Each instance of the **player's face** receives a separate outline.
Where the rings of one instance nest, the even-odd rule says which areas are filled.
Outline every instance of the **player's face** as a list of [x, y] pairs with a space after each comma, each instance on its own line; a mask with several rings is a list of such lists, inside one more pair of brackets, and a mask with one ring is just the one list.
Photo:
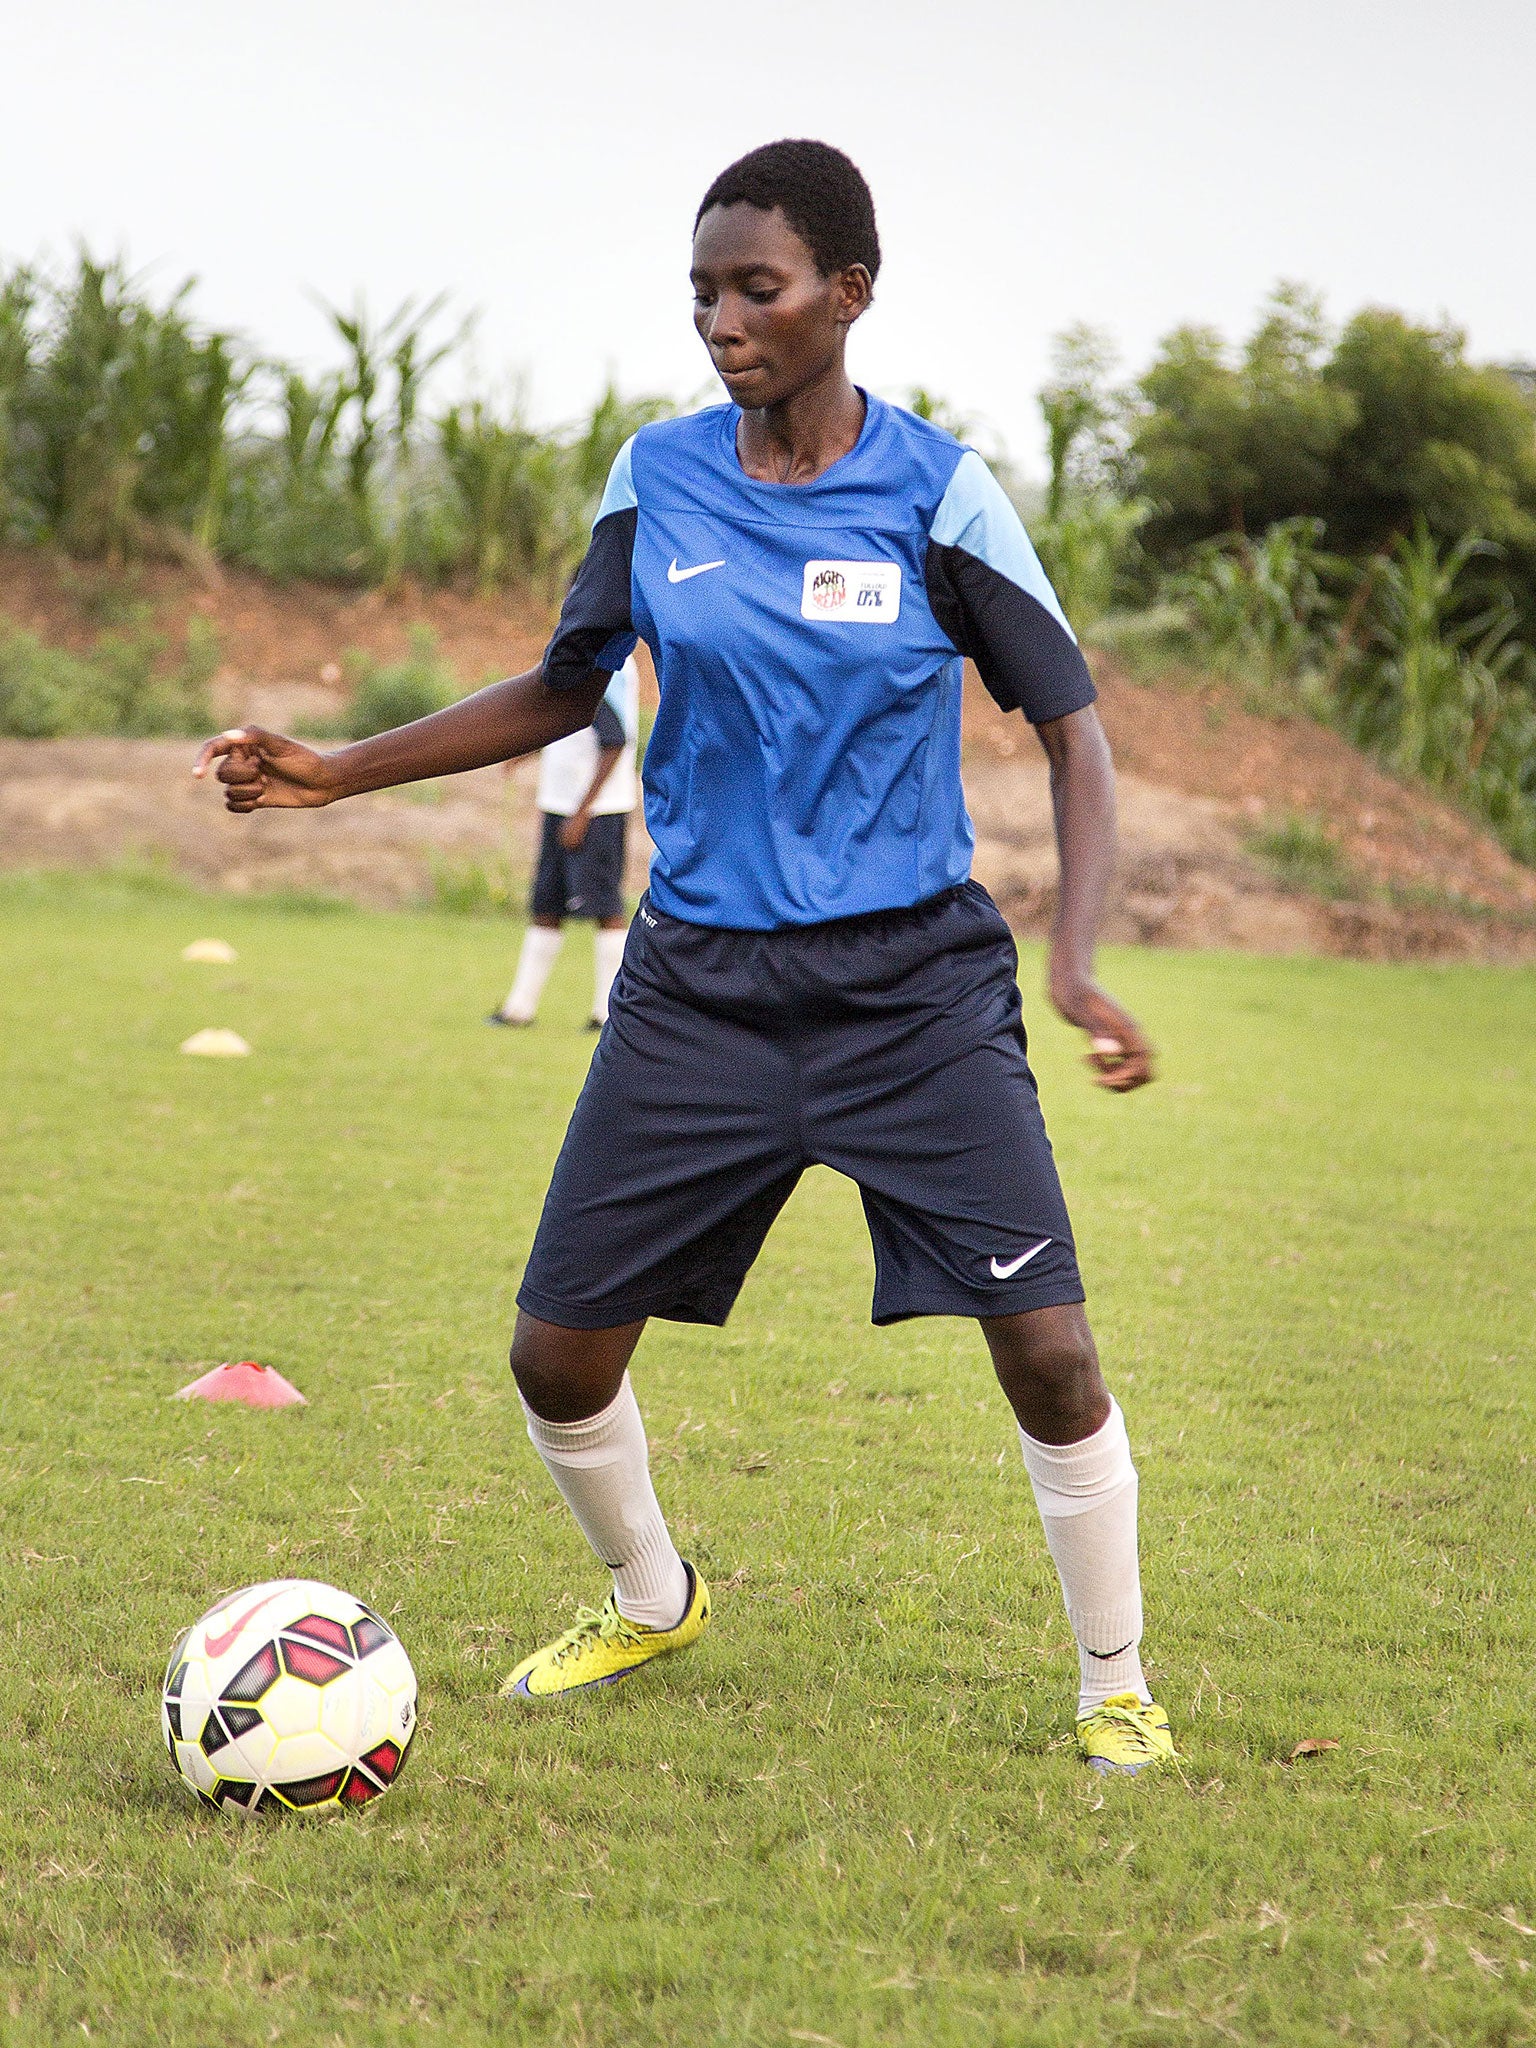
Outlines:
[[821, 273], [809, 248], [781, 214], [743, 203], [711, 209], [700, 222], [694, 237], [692, 271], [695, 325], [730, 396], [743, 409], [753, 410], [783, 403], [840, 362], [848, 328], [870, 302], [870, 278], [861, 264], [827, 277]]

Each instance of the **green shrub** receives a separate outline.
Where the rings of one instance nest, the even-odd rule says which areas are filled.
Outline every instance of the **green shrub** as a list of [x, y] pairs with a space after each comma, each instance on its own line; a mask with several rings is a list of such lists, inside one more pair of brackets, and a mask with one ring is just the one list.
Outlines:
[[99, 729], [99, 721], [104, 715], [97, 692], [98, 678], [89, 661], [48, 645], [17, 629], [0, 641], [0, 732], [8, 737], [49, 739]]
[[430, 902], [434, 908], [458, 915], [478, 916], [511, 914], [521, 910], [523, 893], [509, 862], [492, 858], [483, 860], [471, 857], [452, 861], [435, 857], [431, 864]]
[[92, 659], [103, 678], [113, 716], [109, 731], [127, 736], [147, 737], [206, 734], [214, 718], [207, 690], [218, 663], [216, 635], [205, 620], [194, 618], [188, 625], [181, 658], [169, 669], [159, 666], [164, 646], [160, 635], [143, 627], [131, 632], [106, 634], [99, 640]]
[[142, 626], [101, 636], [90, 655], [75, 655], [16, 628], [0, 639], [0, 735], [24, 738], [55, 738], [90, 734], [138, 737], [205, 733], [214, 720], [207, 688], [217, 664], [216, 640], [205, 620], [192, 621], [181, 660], [169, 669], [159, 666], [164, 647], [160, 636]]
[[1249, 833], [1244, 841], [1249, 851], [1285, 885], [1336, 899], [1356, 894], [1358, 885], [1340, 851], [1335, 837], [1319, 819], [1295, 812], [1289, 812]]
[[345, 736], [357, 741], [432, 714], [455, 701], [460, 694], [455, 673], [438, 655], [436, 639], [430, 628], [418, 624], [410, 630], [410, 653], [401, 663], [382, 665], [355, 651], [349, 653], [346, 664], [355, 695], [345, 718]]
[[445, 413], [440, 423], [439, 451], [452, 486], [459, 533], [457, 552], [479, 590], [488, 591], [513, 577], [552, 589], [578, 556], [585, 539], [580, 498], [570, 464], [557, 444], [526, 426], [516, 412], [502, 420], [478, 398]]
[[1528, 687], [1507, 693], [1501, 715], [1491, 731], [1470, 775], [1469, 796], [1475, 808], [1486, 818], [1508, 850], [1521, 861], [1536, 867], [1536, 692]]
[[258, 573], [284, 583], [304, 578], [343, 585], [367, 583], [374, 565], [367, 538], [338, 462], [329, 449], [308, 447], [301, 438], [307, 430], [319, 442], [323, 437], [308, 404], [317, 394], [292, 377], [288, 397], [297, 409], [291, 416], [292, 431], [271, 440], [252, 438], [233, 450], [223, 554]]

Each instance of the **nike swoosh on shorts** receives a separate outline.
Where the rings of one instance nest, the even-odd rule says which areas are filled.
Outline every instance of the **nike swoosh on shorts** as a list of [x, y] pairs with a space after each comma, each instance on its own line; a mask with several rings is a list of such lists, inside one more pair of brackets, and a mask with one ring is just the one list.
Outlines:
[[667, 574], [669, 583], [676, 584], [725, 565], [724, 559], [704, 563], [684, 569], [680, 568], [675, 555], [668, 568]]
[[995, 1254], [991, 1259], [990, 1270], [993, 1277], [1001, 1280], [1009, 1278], [1047, 1247], [1053, 1241], [1048, 1237], [1031, 1249], [1006, 1264], [1001, 1264]]

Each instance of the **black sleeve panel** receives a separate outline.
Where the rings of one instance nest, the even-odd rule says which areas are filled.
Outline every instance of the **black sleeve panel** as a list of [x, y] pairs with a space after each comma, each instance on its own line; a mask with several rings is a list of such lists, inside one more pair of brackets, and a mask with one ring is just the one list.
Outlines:
[[1080, 649], [1048, 609], [1018, 585], [962, 548], [928, 543], [924, 579], [933, 616], [961, 654], [972, 658], [990, 694], [1004, 710], [1021, 709], [1030, 723], [1041, 724], [1092, 704], [1097, 694]]
[[566, 596], [556, 630], [544, 653], [543, 663], [545, 684], [555, 689], [580, 687], [595, 670], [617, 671], [638, 640], [632, 624], [631, 578], [637, 519], [636, 507], [630, 506], [603, 517], [594, 528], [588, 552]]
[[622, 720], [605, 698], [599, 705], [592, 725], [600, 748], [615, 748], [622, 749], [627, 741]]

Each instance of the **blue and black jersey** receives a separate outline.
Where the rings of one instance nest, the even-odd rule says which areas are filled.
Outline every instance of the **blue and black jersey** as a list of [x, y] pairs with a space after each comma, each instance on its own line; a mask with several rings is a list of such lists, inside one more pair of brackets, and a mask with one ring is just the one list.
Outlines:
[[642, 637], [654, 656], [661, 696], [644, 763], [645, 818], [655, 846], [650, 898], [667, 916], [705, 926], [769, 931], [914, 905], [967, 879], [974, 841], [960, 782], [961, 662], [969, 655], [996, 701], [1040, 724], [1087, 706], [1096, 695], [1080, 651], [1013, 507], [980, 457], [931, 424], [866, 394], [866, 418], [855, 448], [811, 483], [786, 485], [749, 478], [738, 459], [734, 405], [643, 427], [615, 460], [586, 555], [543, 661], [552, 688], [579, 686], [596, 669], [617, 669]]

